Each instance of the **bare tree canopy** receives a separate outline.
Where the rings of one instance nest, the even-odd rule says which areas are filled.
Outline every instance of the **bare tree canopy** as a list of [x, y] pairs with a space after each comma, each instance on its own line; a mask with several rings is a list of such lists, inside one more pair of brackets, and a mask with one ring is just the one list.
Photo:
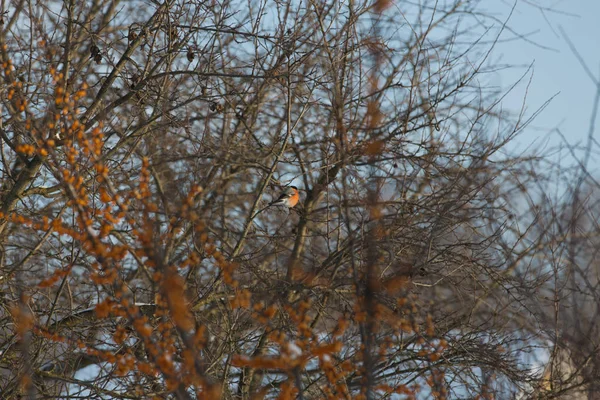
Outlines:
[[[597, 376], [597, 277], [564, 273], [559, 249], [568, 253], [569, 265], [585, 262], [594, 270], [591, 246], [579, 246], [579, 223], [597, 233], [596, 219], [579, 217], [584, 190], [564, 201], [546, 197], [558, 180], [545, 154], [511, 152], [509, 145], [538, 112], [507, 114], [499, 105], [507, 90], [490, 84], [490, 75], [500, 65], [490, 56], [510, 17], [510, 7], [503, 21], [487, 15], [480, 1], [257, 1], [173, 0], [52, 1], [5, 0], [0, 21], [1, 103], [0, 228], [0, 386], [2, 398], [183, 399], [259, 399], [534, 398], [559, 396], [571, 390], [589, 391]], [[289, 185], [299, 188], [300, 202], [292, 208], [269, 206]], [[545, 373], [543, 356], [560, 359], [571, 368], [569, 374]], [[556, 318], [571, 306], [592, 316], [575, 322]], [[595, 300], [562, 300], [573, 287]], [[579, 347], [579, 354], [557, 345], [565, 340]]]

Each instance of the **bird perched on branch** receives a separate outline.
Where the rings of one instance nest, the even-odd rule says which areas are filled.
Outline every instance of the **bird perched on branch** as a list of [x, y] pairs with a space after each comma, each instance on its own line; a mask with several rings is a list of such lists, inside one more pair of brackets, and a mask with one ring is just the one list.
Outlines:
[[279, 205], [285, 206], [289, 208], [293, 208], [299, 201], [300, 197], [297, 187], [293, 186], [288, 186], [283, 192], [277, 199], [271, 202], [268, 206], [281, 206]]

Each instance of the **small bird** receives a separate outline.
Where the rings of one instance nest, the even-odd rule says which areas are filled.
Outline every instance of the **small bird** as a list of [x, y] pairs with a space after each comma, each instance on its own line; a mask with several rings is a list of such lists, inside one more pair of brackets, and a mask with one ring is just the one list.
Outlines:
[[268, 204], [270, 205], [268, 206], [281, 205], [285, 206], [289, 208], [293, 208], [299, 201], [300, 197], [297, 187], [293, 186], [288, 186], [283, 192], [277, 199]]

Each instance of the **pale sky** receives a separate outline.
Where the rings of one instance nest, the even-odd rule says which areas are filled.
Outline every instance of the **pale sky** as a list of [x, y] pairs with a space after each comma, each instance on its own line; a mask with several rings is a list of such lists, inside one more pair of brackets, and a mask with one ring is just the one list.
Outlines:
[[[585, 144], [587, 138], [591, 113], [596, 89], [595, 84], [588, 76], [565, 40], [563, 32], [567, 34], [570, 40], [577, 49], [595, 77], [600, 81], [600, 0], [517, 0], [517, 4], [509, 25], [520, 34], [525, 35], [530, 42], [523, 40], [508, 41], [497, 46], [494, 55], [501, 58], [505, 63], [519, 65], [523, 67], [501, 72], [499, 80], [505, 86], [517, 79], [525, 70], [526, 65], [534, 61], [533, 78], [528, 91], [527, 108], [532, 112], [555, 94], [559, 93], [545, 110], [533, 123], [519, 140], [520, 145], [524, 146], [534, 140], [539, 142], [549, 140], [550, 145], [557, 145], [561, 140], [557, 134], [550, 132], [557, 126], [572, 144], [578, 142]], [[484, 5], [500, 19], [506, 18], [514, 1], [494, 0]], [[517, 109], [521, 107], [527, 81], [514, 94], [506, 99], [502, 106], [507, 109]], [[531, 4], [543, 4], [549, 9], [543, 12]], [[600, 158], [592, 155], [591, 164], [598, 167]], [[503, 39], [515, 38], [514, 33], [505, 32]]]

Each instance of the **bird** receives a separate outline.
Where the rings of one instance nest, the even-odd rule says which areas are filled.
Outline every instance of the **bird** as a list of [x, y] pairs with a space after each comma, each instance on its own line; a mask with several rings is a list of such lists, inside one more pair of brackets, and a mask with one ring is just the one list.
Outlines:
[[299, 193], [297, 187], [293, 186], [288, 186], [283, 192], [277, 199], [271, 202], [268, 206], [278, 206], [280, 205], [285, 206], [288, 208], [293, 208], [298, 203], [300, 198]]

